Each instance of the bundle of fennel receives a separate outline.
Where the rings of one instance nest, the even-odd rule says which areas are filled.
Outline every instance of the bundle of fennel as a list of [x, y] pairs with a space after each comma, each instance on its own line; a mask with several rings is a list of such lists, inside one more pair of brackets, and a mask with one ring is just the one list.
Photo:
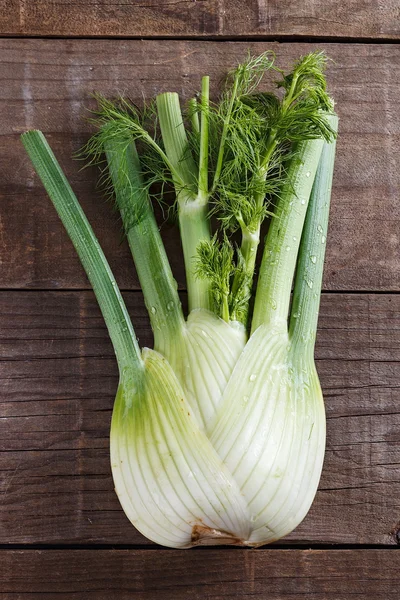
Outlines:
[[[22, 135], [23, 143], [73, 243], [94, 290], [111, 337], [119, 367], [119, 382], [111, 424], [111, 462], [115, 489], [125, 513], [136, 528], [154, 542], [179, 549], [204, 544], [262, 545], [276, 540], [292, 531], [304, 518], [316, 493], [325, 450], [325, 417], [323, 399], [313, 356], [321, 289], [337, 126], [324, 75], [326, 59], [323, 53], [313, 53], [301, 58], [287, 75], [275, 65], [275, 56], [270, 52], [247, 60], [228, 75], [226, 86], [217, 104], [209, 100], [209, 77], [203, 77], [200, 95], [190, 100], [183, 115], [177, 93], [163, 93], [143, 111], [121, 97], [116, 103], [99, 96], [94, 122], [99, 129], [84, 149], [91, 162], [104, 161], [102, 177], [112, 190], [136, 266], [154, 334], [154, 349], [140, 349], [118, 286], [96, 238], [70, 186], [41, 132], [30, 131]], [[189, 313], [186, 320], [151, 205], [166, 183], [174, 188], [187, 282]], [[267, 217], [269, 222], [256, 287], [254, 277], [261, 224]], [[264, 73], [272, 70], [279, 79], [275, 93], [258, 90]]]

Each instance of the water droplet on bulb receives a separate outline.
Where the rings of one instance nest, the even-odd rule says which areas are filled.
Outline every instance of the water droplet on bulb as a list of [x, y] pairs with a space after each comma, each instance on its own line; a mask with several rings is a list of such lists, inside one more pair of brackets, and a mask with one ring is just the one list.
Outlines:
[[270, 305], [273, 310], [275, 310], [277, 307], [276, 301], [273, 299], [270, 300]]
[[304, 205], [305, 205], [305, 200], [303, 200], [305, 199], [301, 200], [301, 204]]
[[296, 236], [293, 236], [293, 241], [296, 241], [297, 240]]
[[290, 251], [290, 246], [286, 246], [286, 251]]
[[249, 380], [252, 382], [256, 380], [257, 376], [257, 375], [253, 373], [253, 374], [250, 375]]
[[247, 403], [249, 399], [249, 397], [248, 396], [244, 396], [243, 399], [244, 403]]
[[307, 173], [306, 171], [306, 176], [307, 178], [310, 177], [311, 173], [309, 170]]

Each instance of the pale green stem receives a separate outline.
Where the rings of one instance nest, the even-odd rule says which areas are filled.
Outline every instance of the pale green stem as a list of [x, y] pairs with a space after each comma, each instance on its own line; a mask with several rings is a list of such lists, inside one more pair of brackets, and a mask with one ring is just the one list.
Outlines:
[[222, 302], [221, 317], [225, 322], [229, 323], [230, 319], [229, 303], [228, 300], [229, 296], [229, 292], [223, 294]]
[[89, 223], [79, 203], [44, 136], [40, 131], [30, 131], [22, 135], [22, 141], [35, 169], [43, 184], [77, 252], [92, 286], [104, 318], [112, 341], [117, 359], [121, 377], [128, 377], [127, 372], [139, 379], [139, 374], [143, 372], [143, 366], [140, 351], [129, 315], [111, 270]]
[[134, 143], [122, 138], [113, 137], [104, 144], [109, 170], [128, 241], [134, 260], [154, 334], [154, 345], [156, 350], [163, 353], [170, 339], [180, 334], [184, 327], [184, 319], [176, 283], [171, 270], [147, 191], [143, 186], [140, 164]]
[[[324, 260], [327, 234], [336, 142], [324, 142], [324, 144], [309, 203], [299, 253], [289, 327], [289, 335], [293, 342], [293, 353], [300, 347], [313, 355], [315, 342], [321, 292]], [[338, 127], [338, 118], [330, 115], [329, 122], [335, 132]]]
[[180, 232], [184, 258], [188, 295], [189, 312], [200, 307], [211, 311], [211, 303], [210, 284], [208, 280], [200, 278], [196, 275], [197, 265], [197, 248], [201, 241], [210, 241], [210, 226], [208, 218], [208, 207], [207, 200], [200, 196], [194, 201], [191, 196], [187, 199], [182, 191], [178, 198], [179, 202], [179, 218]]
[[197, 181], [197, 169], [188, 145], [188, 141], [185, 128], [183, 121], [178, 94], [174, 92], [167, 92], [157, 96], [156, 100], [157, 106], [157, 110], [164, 147], [167, 157], [173, 168], [174, 172], [178, 173], [180, 181], [174, 183], [179, 189], [183, 186], [195, 194]]
[[202, 79], [201, 106], [201, 120], [200, 143], [199, 172], [198, 179], [198, 188], [200, 193], [206, 195], [208, 194], [208, 152], [209, 130], [209, 77], [205, 75]]
[[288, 312], [293, 278], [301, 235], [310, 194], [323, 145], [323, 139], [318, 139], [299, 143], [288, 170], [288, 181], [278, 200], [275, 216], [271, 221], [264, 249], [256, 295], [252, 326], [252, 333], [263, 323], [271, 325], [275, 324], [287, 327]]
[[190, 119], [193, 133], [198, 134], [200, 134], [200, 124], [197, 105], [197, 99], [192, 97], [189, 101], [189, 107]]
[[196, 276], [197, 249], [200, 242], [211, 240], [210, 225], [208, 218], [208, 196], [197, 191], [197, 169], [190, 151], [181, 112], [178, 93], [167, 93], [157, 96], [157, 108], [164, 145], [168, 157], [184, 183], [184, 187], [176, 184], [180, 229], [185, 265], [188, 293], [189, 311], [199, 308], [211, 309], [210, 283]]

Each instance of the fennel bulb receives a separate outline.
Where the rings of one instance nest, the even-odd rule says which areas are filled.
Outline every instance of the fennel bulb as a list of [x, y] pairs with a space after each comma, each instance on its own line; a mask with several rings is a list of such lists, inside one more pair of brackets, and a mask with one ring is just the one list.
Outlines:
[[[127, 516], [139, 531], [158, 544], [179, 548], [208, 544], [260, 545], [279, 539], [297, 526], [305, 516], [316, 492], [323, 462], [325, 439], [325, 415], [322, 395], [313, 355], [321, 287], [337, 126], [323, 73], [325, 58], [320, 52], [301, 58], [288, 75], [276, 67], [271, 52], [241, 64], [231, 74], [219, 104], [209, 103], [209, 77], [203, 77], [200, 99], [192, 99], [184, 119], [176, 93], [158, 95], [156, 106], [141, 113], [125, 99], [115, 103], [100, 97], [96, 123], [99, 129], [84, 151], [94, 161], [105, 160], [105, 177], [116, 201], [138, 273], [154, 335], [154, 350], [139, 348], [128, 313], [111, 270], [73, 192], [41, 132], [29, 131], [21, 139], [78, 253], [99, 302], [116, 353], [120, 376], [111, 425], [111, 464], [116, 493]], [[156, 182], [174, 187], [188, 288], [189, 314], [185, 319], [174, 280], [154, 216], [151, 200]], [[282, 97], [257, 90], [264, 72], [273, 69], [281, 74]], [[252, 310], [252, 289], [262, 221], [271, 215]], [[233, 246], [231, 233], [241, 234], [241, 246]], [[289, 311], [292, 282], [296, 271], [293, 300]], [[213, 218], [219, 226], [213, 236]]]

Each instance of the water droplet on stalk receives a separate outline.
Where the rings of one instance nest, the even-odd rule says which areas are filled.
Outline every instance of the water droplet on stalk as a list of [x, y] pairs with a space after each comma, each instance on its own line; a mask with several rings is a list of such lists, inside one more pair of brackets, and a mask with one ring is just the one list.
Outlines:
[[321, 225], [318, 225], [317, 227], [317, 231], [320, 233], [324, 232], [323, 231], [323, 229]]
[[167, 309], [168, 311], [172, 311], [174, 307], [174, 303], [175, 302], [171, 301], [167, 304]]
[[321, 242], [323, 245], [326, 241], [326, 237], [324, 236], [322, 236], [321, 241]]
[[152, 314], [156, 314], [157, 310], [155, 306], [152, 306], [151, 309], [150, 308]]
[[307, 178], [310, 177], [311, 173], [309, 170], [307, 173], [306, 171], [306, 176]]
[[310, 255], [310, 259], [313, 264], [315, 264], [317, 261], [317, 257], [314, 255]]
[[256, 380], [257, 376], [257, 375], [253, 373], [253, 374], [250, 375], [249, 380], [252, 382]]

